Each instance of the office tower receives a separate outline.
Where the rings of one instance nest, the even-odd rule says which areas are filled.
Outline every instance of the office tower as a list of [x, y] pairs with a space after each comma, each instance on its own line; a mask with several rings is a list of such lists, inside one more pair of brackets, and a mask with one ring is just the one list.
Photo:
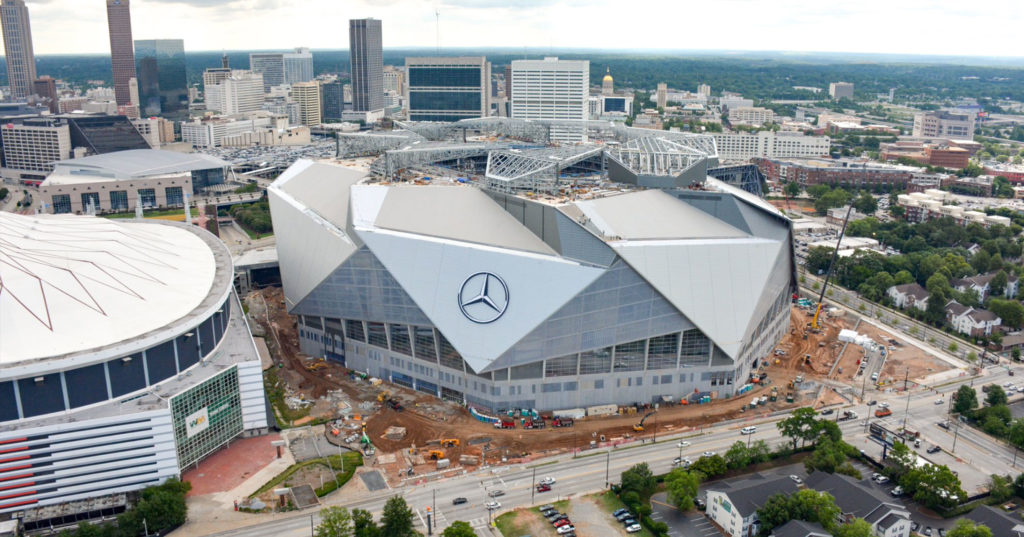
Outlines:
[[350, 19], [350, 46], [351, 76], [353, 92], [353, 110], [359, 112], [377, 111], [384, 109], [383, 76], [382, 49], [382, 31], [381, 20], [372, 19]]
[[299, 122], [303, 125], [313, 127], [321, 124], [321, 114], [320, 91], [318, 82], [313, 81], [311, 82], [298, 82], [291, 85], [291, 99], [299, 105]]
[[58, 113], [59, 109], [59, 99], [57, 94], [55, 80], [51, 77], [45, 75], [34, 81], [34, 94], [46, 100], [46, 102], [51, 113]]
[[107, 13], [113, 76], [116, 103], [120, 106], [135, 104], [131, 100], [131, 80], [136, 78], [136, 69], [132, 36], [130, 9], [130, 0], [107, 0]]
[[135, 40], [135, 48], [140, 104], [140, 111], [147, 116], [161, 116], [175, 121], [187, 118], [189, 109], [189, 92], [187, 87], [185, 57], [183, 40], [177, 39], [165, 40]]
[[663, 109], [667, 106], [667, 83], [659, 83], [657, 86], [656, 95], [656, 99], [657, 107]]
[[230, 75], [219, 82], [206, 88], [206, 98], [207, 110], [214, 111], [227, 115], [234, 115], [261, 110], [264, 102], [263, 81], [262, 74], [243, 70], [234, 70]]
[[401, 95], [405, 95], [405, 72], [392, 66], [385, 66], [383, 73], [383, 88], [385, 93], [391, 91]]
[[340, 121], [344, 110], [344, 97], [343, 84], [338, 80], [333, 81], [321, 84], [320, 88], [321, 92], [321, 120], [325, 122], [336, 121]]
[[489, 115], [490, 66], [485, 57], [408, 57], [406, 61], [406, 71], [408, 75], [408, 101], [409, 119], [413, 121], [457, 121], [463, 119], [485, 117]]
[[969, 113], [958, 113], [940, 110], [915, 113], [912, 135], [917, 138], [940, 138], [966, 140], [972, 140], [975, 128], [975, 117]]
[[614, 95], [614, 82], [613, 78], [610, 74], [610, 68], [606, 68], [606, 74], [603, 78], [602, 83], [602, 95]]
[[707, 84], [699, 84], [697, 91], [698, 95], [704, 97], [705, 99], [709, 99], [711, 95], [711, 87]]
[[267, 92], [271, 87], [283, 85], [285, 80], [284, 75], [284, 59], [282, 53], [250, 53], [250, 70], [254, 72], [258, 72], [263, 75], [264, 83], [264, 91]]
[[293, 84], [299, 82], [307, 82], [313, 80], [313, 58], [309, 48], [295, 48], [295, 52], [287, 53], [283, 53], [284, 77], [284, 83], [289, 84]]
[[0, 132], [0, 142], [3, 154], [1, 177], [8, 180], [34, 182], [42, 181], [53, 169], [53, 162], [70, 158], [72, 146], [69, 124], [64, 120], [53, 118], [29, 118], [18, 123], [10, 122]]
[[829, 92], [830, 97], [834, 100], [838, 100], [844, 98], [852, 99], [854, 95], [854, 84], [846, 82], [833, 82], [835, 83], [830, 83]]
[[[588, 117], [589, 79], [589, 60], [560, 60], [556, 57], [549, 57], [542, 60], [516, 60], [512, 62], [512, 72], [511, 117], [521, 119], [560, 120], [567, 123], [551, 127], [551, 140], [563, 142], [586, 142], [586, 126], [584, 122]], [[568, 122], [580, 122], [578, 127]]]
[[209, 91], [209, 88], [220, 83], [231, 76], [232, 72], [231, 68], [218, 67], [220, 68], [207, 68], [203, 74], [203, 79], [204, 93]]
[[0, 0], [0, 23], [2, 27], [6, 62], [11, 95], [14, 100], [24, 100], [33, 94], [33, 84], [36, 79], [36, 70], [28, 9], [23, 0]]

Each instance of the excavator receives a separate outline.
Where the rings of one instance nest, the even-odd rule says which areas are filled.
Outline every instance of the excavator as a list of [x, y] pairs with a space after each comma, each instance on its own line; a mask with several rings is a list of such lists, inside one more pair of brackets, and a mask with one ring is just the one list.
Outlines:
[[827, 271], [825, 276], [825, 280], [822, 286], [817, 306], [811, 324], [812, 330], [818, 330], [821, 328], [818, 321], [824, 302], [823, 303], [829, 281], [837, 260], [840, 243], [844, 236], [853, 207], [852, 202], [846, 213], [841, 230], [838, 236], [837, 242]]
[[635, 424], [633, 427], [634, 432], [644, 432], [644, 424], [647, 418], [653, 415], [658, 411], [655, 410], [648, 413], [643, 416], [639, 423]]

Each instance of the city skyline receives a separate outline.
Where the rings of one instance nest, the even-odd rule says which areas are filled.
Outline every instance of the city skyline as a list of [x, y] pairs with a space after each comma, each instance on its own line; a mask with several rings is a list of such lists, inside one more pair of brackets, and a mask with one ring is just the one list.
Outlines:
[[[1019, 55], [1014, 29], [1024, 23], [1024, 14], [1007, 0], [983, 0], [969, 9], [949, 0], [912, 0], [895, 4], [871, 0], [852, 5], [815, 4], [799, 0], [783, 0], [769, 4], [746, 0], [724, 0], [718, 3], [686, 5], [684, 32], [676, 32], [668, 25], [655, 32], [642, 18], [624, 25], [621, 17], [607, 17], [609, 10], [620, 10], [622, 5], [603, 0], [584, 4], [577, 0], [513, 0], [509, 2], [454, 0], [426, 3], [409, 0], [312, 0], [300, 11], [279, 0], [137, 0], [132, 4], [134, 33], [137, 38], [184, 38], [190, 51], [221, 50], [289, 49], [299, 45], [319, 49], [344, 49], [345, 40], [338, 32], [351, 19], [372, 17], [383, 20], [388, 28], [383, 42], [385, 48], [434, 47], [438, 45], [435, 10], [440, 11], [440, 46], [445, 49], [481, 47], [579, 48], [611, 50], [707, 50], [875, 53], [996, 57]], [[74, 0], [29, 0], [37, 54], [110, 53], [103, 3]], [[892, 32], [880, 36], [875, 29], [886, 20], [911, 21], [919, 28], [985, 28], [984, 40], [928, 40], [912, 32]], [[654, 0], [645, 12], [683, 15], [676, 3]], [[692, 24], [693, 20], [719, 21], [726, 12], [728, 24]], [[303, 32], [288, 32], [287, 28], [303, 28]], [[558, 22], [572, 20], [571, 26]]]

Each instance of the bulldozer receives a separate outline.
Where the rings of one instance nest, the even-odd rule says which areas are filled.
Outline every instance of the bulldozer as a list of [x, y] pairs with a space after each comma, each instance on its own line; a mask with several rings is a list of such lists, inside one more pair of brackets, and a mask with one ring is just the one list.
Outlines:
[[460, 439], [456, 439], [442, 439], [439, 444], [443, 447], [459, 447], [460, 443]]
[[633, 427], [634, 432], [644, 432], [644, 424], [647, 418], [655, 414], [657, 412], [656, 410], [648, 413], [643, 416], [639, 423], [635, 424]]
[[390, 398], [391, 398], [391, 392], [388, 390], [383, 390], [378, 394], [377, 398], [378, 402], [383, 403]]
[[439, 460], [445, 458], [445, 452], [441, 450], [430, 450], [428, 454], [429, 459], [434, 460]]

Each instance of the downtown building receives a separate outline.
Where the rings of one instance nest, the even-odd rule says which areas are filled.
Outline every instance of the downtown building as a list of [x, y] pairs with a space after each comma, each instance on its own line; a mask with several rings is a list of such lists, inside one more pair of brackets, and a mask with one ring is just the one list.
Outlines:
[[457, 121], [462, 119], [488, 117], [490, 108], [490, 90], [491, 68], [485, 57], [407, 57], [405, 66], [409, 81], [407, 90], [408, 110], [408, 119], [412, 121]]
[[264, 83], [262, 74], [250, 71], [234, 70], [226, 76], [210, 76], [211, 81], [216, 80], [215, 84], [204, 86], [207, 110], [225, 115], [234, 115], [261, 110], [264, 102]]
[[[516, 408], [555, 410], [609, 404], [653, 403], [684, 399], [693, 402], [738, 395], [789, 325], [789, 301], [796, 284], [790, 221], [757, 197], [707, 177], [706, 188], [642, 189], [625, 183], [585, 198], [541, 199], [469, 185], [418, 185], [378, 182], [357, 168], [299, 160], [268, 188], [287, 309], [297, 317], [302, 351], [339, 361], [351, 368], [424, 393], [492, 412]], [[627, 171], [626, 152], [648, 148], [647, 144], [622, 148], [610, 173], [644, 183], [650, 178]], [[500, 158], [533, 158], [512, 151]], [[601, 154], [599, 147], [582, 150], [584, 155]], [[688, 173], [673, 181], [690, 181]]]
[[381, 20], [371, 19], [354, 19], [349, 21], [352, 103], [352, 110], [363, 114], [368, 123], [383, 116], [384, 103], [382, 48], [382, 25]]
[[250, 71], [263, 74], [264, 91], [269, 92], [272, 87], [310, 81], [314, 79], [313, 68], [313, 58], [309, 49], [300, 47], [291, 52], [255, 53], [250, 53]]
[[145, 116], [159, 116], [176, 121], [187, 119], [189, 115], [189, 94], [186, 73], [186, 63], [183, 39], [159, 39], [157, 40], [135, 40], [136, 69], [138, 77], [138, 85], [140, 113]]
[[137, 93], [137, 88], [131, 87], [137, 84], [136, 68], [132, 34], [130, 10], [130, 0], [107, 0], [106, 4], [111, 54], [113, 79], [116, 102], [118, 106], [138, 105], [136, 93], [134, 102], [132, 98], [133, 91]]
[[713, 133], [722, 162], [746, 162], [754, 158], [803, 158], [826, 157], [830, 154], [830, 138], [826, 136], [810, 136], [795, 132], [777, 132], [767, 130], [754, 133], [737, 132], [733, 133]]
[[58, 529], [95, 516], [101, 510], [108, 516], [125, 510], [130, 493], [175, 477], [239, 436], [265, 433], [268, 425], [259, 357], [232, 286], [233, 274], [230, 252], [220, 240], [203, 229], [174, 222], [115, 220], [73, 215], [21, 215], [0, 212], [0, 275], [5, 285], [0, 297], [0, 426], [0, 483], [0, 518], [19, 518], [26, 531]]
[[[557, 120], [563, 124], [552, 128], [552, 141], [566, 143], [578, 143], [587, 141], [586, 122], [589, 118], [589, 60], [560, 60], [554, 57], [549, 57], [542, 60], [514, 60], [511, 64], [511, 117], [516, 119], [535, 120]], [[579, 121], [579, 128], [571, 124]]]

